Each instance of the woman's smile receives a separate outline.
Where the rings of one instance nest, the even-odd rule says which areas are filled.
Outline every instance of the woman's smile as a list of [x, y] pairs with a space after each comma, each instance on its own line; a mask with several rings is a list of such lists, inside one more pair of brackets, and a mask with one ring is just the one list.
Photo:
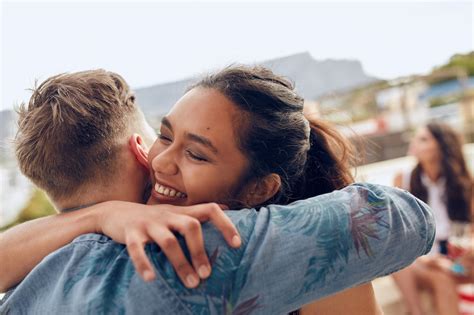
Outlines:
[[234, 129], [235, 119], [240, 113], [233, 103], [219, 92], [211, 89], [196, 88], [185, 94], [174, 106], [167, 116], [163, 117], [158, 138], [150, 150], [148, 158], [153, 182], [152, 198], [159, 203], [168, 203], [176, 205], [192, 205], [200, 203], [213, 202], [225, 203], [229, 200], [239, 200], [237, 188], [241, 187], [240, 181], [247, 168], [248, 160], [240, 150], [236, 140], [236, 133]]
[[154, 187], [152, 191], [152, 196], [162, 203], [165, 202], [170, 203], [168, 202], [177, 201], [182, 201], [186, 199], [187, 197], [186, 193], [185, 193], [174, 188], [168, 185], [162, 183], [157, 180], [156, 181]]

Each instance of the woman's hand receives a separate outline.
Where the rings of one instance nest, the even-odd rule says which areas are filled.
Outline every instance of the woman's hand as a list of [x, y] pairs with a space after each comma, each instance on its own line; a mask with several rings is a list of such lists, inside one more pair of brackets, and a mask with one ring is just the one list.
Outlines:
[[[473, 245], [463, 253], [461, 257], [459, 257], [458, 261], [458, 265], [460, 266], [463, 271], [463, 275], [458, 275], [459, 280], [464, 280], [464, 282], [470, 283], [474, 282], [474, 245]], [[455, 268], [451, 268], [452, 271]]]
[[[129, 202], [109, 201], [91, 207], [98, 208], [99, 217], [97, 231], [110, 237], [117, 242], [127, 245], [128, 252], [137, 271], [146, 282], [155, 279], [155, 272], [145, 252], [144, 247], [146, 243], [154, 242], [158, 244], [173, 266], [181, 280], [187, 287], [192, 288], [198, 286], [200, 279], [208, 278], [212, 270], [205, 250], [201, 227], [201, 222], [210, 221], [221, 231], [228, 244], [236, 248], [240, 246], [241, 240], [237, 230], [231, 221], [217, 204], [213, 203], [184, 207], [168, 205], [143, 205]], [[178, 232], [184, 237], [191, 256], [193, 268], [186, 258], [173, 232]]]
[[[451, 275], [456, 278], [458, 282], [463, 283], [472, 283], [474, 280], [474, 252], [472, 249], [467, 251], [455, 262], [442, 255], [438, 255], [430, 257], [427, 256], [419, 258], [420, 263], [424, 264], [425, 266]], [[462, 274], [458, 274], [454, 272], [454, 266], [457, 265], [462, 267]]]

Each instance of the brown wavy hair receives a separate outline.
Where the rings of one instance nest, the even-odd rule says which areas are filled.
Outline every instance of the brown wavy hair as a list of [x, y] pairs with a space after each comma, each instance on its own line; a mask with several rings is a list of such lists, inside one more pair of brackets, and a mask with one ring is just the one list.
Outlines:
[[[445, 178], [446, 182], [446, 191], [443, 197], [446, 204], [450, 220], [467, 222], [472, 220], [470, 212], [470, 200], [472, 191], [471, 178], [462, 151], [462, 141], [460, 135], [455, 132], [451, 127], [443, 123], [437, 122], [431, 122], [425, 126], [438, 144], [441, 155], [441, 176]], [[421, 174], [423, 171], [419, 162], [411, 173], [410, 184], [410, 192], [420, 199], [426, 202], [428, 198], [428, 192], [421, 180]]]
[[242, 183], [255, 179], [264, 178], [267, 174], [275, 173], [280, 176], [282, 184], [276, 195], [262, 204], [255, 207], [271, 204], [284, 204], [330, 192], [344, 187], [354, 182], [350, 167], [354, 164], [351, 144], [331, 125], [314, 117], [305, 117], [303, 113], [304, 99], [295, 92], [294, 85], [287, 79], [274, 73], [269, 69], [258, 66], [231, 66], [205, 77], [190, 88], [198, 87], [215, 89], [232, 101], [243, 112], [235, 127], [239, 131], [238, 142], [241, 150], [251, 162]]

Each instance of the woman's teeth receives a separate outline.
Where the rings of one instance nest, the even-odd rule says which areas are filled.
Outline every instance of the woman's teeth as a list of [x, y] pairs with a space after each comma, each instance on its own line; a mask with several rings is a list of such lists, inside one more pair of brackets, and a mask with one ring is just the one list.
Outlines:
[[155, 186], [155, 191], [159, 193], [160, 194], [167, 196], [181, 198], [185, 198], [186, 196], [186, 194], [175, 190], [171, 188], [156, 183]]

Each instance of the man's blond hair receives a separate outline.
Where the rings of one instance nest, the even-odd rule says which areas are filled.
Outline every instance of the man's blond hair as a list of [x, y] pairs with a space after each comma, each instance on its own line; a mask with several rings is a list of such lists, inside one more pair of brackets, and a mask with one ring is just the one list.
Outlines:
[[103, 70], [92, 70], [82, 72], [61, 74], [49, 78], [34, 90], [28, 104], [22, 104], [19, 109], [19, 128], [15, 139], [16, 153], [21, 171], [39, 187], [45, 190], [53, 200], [65, 198], [75, 194], [82, 185], [95, 182], [101, 183], [106, 181], [119, 167], [118, 153], [129, 126], [140, 112], [135, 102], [135, 98], [128, 85], [120, 75]]

